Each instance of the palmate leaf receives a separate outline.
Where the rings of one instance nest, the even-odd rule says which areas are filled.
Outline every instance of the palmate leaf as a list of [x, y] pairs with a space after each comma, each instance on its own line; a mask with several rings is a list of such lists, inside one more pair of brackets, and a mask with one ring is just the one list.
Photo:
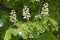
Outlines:
[[10, 40], [11, 38], [11, 33], [8, 31], [7, 30], [4, 38], [4, 40]]
[[22, 26], [25, 31], [28, 30], [27, 22], [26, 24], [25, 22]]
[[4, 40], [10, 40], [11, 38], [12, 33], [15, 37], [17, 35], [17, 31], [16, 33], [15, 28], [10, 28], [6, 31], [5, 35]]
[[19, 21], [16, 23], [15, 24], [18, 28], [22, 26], [22, 22], [20, 21]]
[[37, 31], [39, 31], [44, 28], [42, 26], [39, 22], [34, 22], [34, 25], [32, 26], [35, 26]]
[[49, 31], [48, 22], [47, 24], [48, 20], [48, 16], [44, 16], [46, 17], [43, 17], [42, 25], [44, 29], [47, 29], [45, 30]]
[[[23, 32], [23, 36], [22, 37], [23, 37], [23, 39], [27, 39], [28, 38], [28, 35], [29, 33], [32, 33], [33, 27], [31, 27], [31, 25], [32, 23], [31, 22], [23, 23], [22, 25], [20, 25], [20, 27], [18, 28], [18, 30], [17, 30], [18, 32]], [[28, 33], [28, 32], [30, 32]], [[18, 25], [17, 25], [18, 26]]]
[[28, 37], [28, 32], [24, 31], [23, 34], [23, 39], [27, 39]]
[[46, 24], [48, 21], [48, 16], [45, 16], [41, 15], [43, 16], [42, 19], [42, 24]]
[[23, 32], [24, 31], [23, 27], [19, 27], [17, 30], [18, 34], [20, 32]]
[[27, 26], [30, 28], [28, 29], [30, 33], [31, 31], [32, 33], [34, 26], [33, 25], [34, 23], [33, 22], [29, 22], [28, 24], [27, 22]]
[[58, 31], [58, 23], [54, 20], [50, 18], [49, 17], [49, 22], [53, 25], [56, 31]]
[[18, 33], [23, 31], [23, 26], [24, 26], [21, 21], [18, 22], [14, 24], [17, 26], [17, 31]]
[[43, 29], [47, 30], [48, 32], [49, 30], [49, 28], [47, 24], [43, 24]]
[[29, 38], [33, 38], [33, 33], [30, 33], [29, 36]]

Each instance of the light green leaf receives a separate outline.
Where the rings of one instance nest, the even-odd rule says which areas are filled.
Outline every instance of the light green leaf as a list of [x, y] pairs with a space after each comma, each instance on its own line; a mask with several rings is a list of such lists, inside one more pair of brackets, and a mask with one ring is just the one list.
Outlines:
[[25, 30], [23, 33], [23, 39], [27, 39], [28, 38], [28, 34]]
[[17, 35], [17, 31], [16, 33], [15, 28], [10, 28], [6, 31], [5, 35], [4, 40], [10, 40], [11, 39], [11, 35], [12, 33], [15, 37]]
[[50, 23], [54, 26], [56, 31], [58, 31], [58, 23], [54, 20], [50, 18], [49, 19]]

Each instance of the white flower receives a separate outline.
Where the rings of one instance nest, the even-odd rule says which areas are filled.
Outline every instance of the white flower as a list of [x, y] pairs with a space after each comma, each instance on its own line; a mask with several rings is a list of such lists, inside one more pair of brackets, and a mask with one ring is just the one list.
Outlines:
[[12, 16], [16, 18], [16, 14], [12, 14], [14, 15]]
[[48, 24], [49, 27], [51, 24]]
[[28, 6], [24, 6], [23, 11], [23, 17], [24, 15], [23, 19], [25, 19], [29, 20], [29, 19], [31, 16], [30, 15]]
[[11, 21], [12, 19], [13, 18], [8, 19]]
[[42, 29], [40, 32], [40, 33], [44, 33], [46, 31]]
[[30, 15], [30, 13], [27, 14]]
[[23, 36], [23, 32], [19, 32], [19, 35], [22, 36]]
[[14, 20], [10, 19], [11, 22], [14, 22]]
[[29, 8], [26, 9], [29, 11]]
[[28, 9], [26, 12], [27, 13], [29, 13]]
[[26, 17], [23, 17], [23, 19], [26, 19]]
[[47, 8], [49, 6], [46, 5], [43, 7]]
[[11, 10], [10, 17], [10, 21], [15, 23], [16, 22], [17, 22], [16, 16], [15, 12], [16, 14], [15, 10]]
[[49, 6], [46, 4], [42, 5], [46, 8]]
[[45, 3], [42, 8], [42, 10], [41, 14], [45, 15], [44, 16], [48, 15], [49, 10], [48, 7], [48, 3]]
[[46, 3], [47, 6], [50, 4]]

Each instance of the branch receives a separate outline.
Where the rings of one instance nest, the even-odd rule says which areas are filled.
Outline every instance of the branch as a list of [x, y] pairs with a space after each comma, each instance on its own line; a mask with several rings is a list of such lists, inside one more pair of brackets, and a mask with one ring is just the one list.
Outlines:
[[45, 1], [43, 0], [41, 0], [40, 6], [38, 11], [38, 15], [40, 15], [42, 8], [43, 5]]
[[12, 9], [5, 6], [5, 5], [0, 2], [0, 9], [5, 11], [10, 12], [11, 10]]

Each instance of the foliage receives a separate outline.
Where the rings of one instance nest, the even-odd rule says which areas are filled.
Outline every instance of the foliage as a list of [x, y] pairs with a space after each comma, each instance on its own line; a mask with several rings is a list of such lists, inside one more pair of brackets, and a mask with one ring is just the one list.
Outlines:
[[[35, 39], [35, 40], [38, 40], [39, 37], [39, 40], [48, 40], [49, 38], [50, 40], [55, 40], [56, 39], [56, 40], [60, 40], [58, 39], [53, 35], [53, 33], [50, 33], [51, 31], [58, 31], [58, 28], [59, 27], [58, 24], [60, 25], [60, 20], [59, 19], [60, 19], [60, 15], [59, 12], [60, 12], [59, 8], [60, 5], [59, 2], [60, 2], [60, 0], [57, 1], [57, 0], [51, 0], [49, 2], [50, 5], [49, 5], [49, 10], [51, 11], [49, 13], [50, 14], [50, 17], [48, 16], [43, 17], [43, 15], [39, 14], [39, 15], [41, 15], [41, 16], [35, 17], [35, 15], [37, 15], [38, 13], [39, 8], [41, 5], [40, 5], [41, 3], [40, 3], [34, 0], [0, 0], [1, 3], [4, 4], [7, 7], [12, 9], [16, 9], [17, 12], [16, 14], [17, 14], [17, 19], [18, 19], [18, 22], [17, 23], [12, 23], [9, 21], [9, 17], [8, 17], [10, 14], [8, 14], [8, 12], [2, 10], [0, 10], [0, 20], [3, 22], [3, 27], [0, 28], [0, 30], [3, 30], [2, 33], [1, 33], [0, 36], [1, 34], [4, 36], [5, 33], [5, 37], [4, 38], [5, 40], [9, 40], [10, 39], [13, 40], [13, 39], [11, 39], [11, 38], [14, 38], [14, 37], [12, 37], [12, 35], [16, 37], [18, 33], [19, 34], [19, 32], [23, 32], [23, 36], [22, 35], [18, 35], [21, 36], [23, 39], [29, 39], [29, 38], [33, 38], [33, 39], [30, 40], [34, 40], [34, 38], [37, 38], [37, 39]], [[24, 5], [28, 5], [28, 7], [30, 8], [31, 17], [32, 16], [29, 21], [25, 20], [22, 19], [22, 9], [23, 9]], [[41, 31], [42, 29], [45, 30], [45, 32], [44, 32], [40, 34]], [[42, 17], [42, 19], [39, 18]], [[42, 2], [43, 0], [41, 0]], [[46, 31], [48, 31], [48, 33]], [[2, 38], [0, 37], [0, 39]], [[19, 40], [18, 38], [17, 40]], [[55, 20], [52, 19], [55, 19]], [[14, 28], [17, 27], [17, 28]], [[57, 20], [55, 21], [55, 20]], [[56, 21], [58, 21], [56, 22]], [[15, 31], [15, 30], [17, 30]], [[37, 33], [37, 32], [39, 32]], [[48, 35], [48, 34], [50, 34]], [[58, 23], [57, 23], [58, 22]], [[9, 23], [9, 24], [8, 23]], [[39, 33], [39, 34], [38, 34]], [[3, 38], [3, 37], [2, 37]], [[45, 38], [46, 37], [46, 38]], [[14, 40], [15, 40], [15, 39]]]
[[4, 40], [10, 40], [11, 38], [12, 33], [15, 37], [17, 34], [17, 33], [14, 28], [9, 28], [6, 32]]
[[[17, 33], [22, 32], [22, 34], [19, 35], [22, 35], [23, 39], [28, 39], [28, 38], [37, 38], [38, 39], [39, 38], [39, 35], [40, 33], [37, 34], [37, 32], [41, 32], [41, 30], [47, 30], [47, 31], [50, 31], [50, 29], [49, 29], [48, 20], [50, 23], [52, 23], [53, 26], [51, 27], [55, 29], [53, 31], [55, 30], [58, 31], [58, 24], [56, 23], [55, 20], [52, 19], [50, 18], [50, 20], [48, 16], [45, 17], [45, 16], [43, 17], [43, 15], [42, 15], [42, 19], [41, 19], [42, 21], [37, 21], [34, 19], [35, 21], [32, 22], [28, 21], [23, 23], [23, 22], [21, 22], [21, 21], [19, 22], [19, 21], [17, 23], [14, 24], [17, 26], [17, 30], [16, 31]], [[5, 35], [7, 35], [7, 32], [9, 37], [9, 32], [10, 32], [10, 35], [12, 31], [14, 32], [13, 30], [10, 31], [10, 30], [7, 30], [6, 34]], [[8, 38], [5, 36], [5, 37]], [[6, 39], [9, 40], [9, 39]], [[57, 25], [57, 26], [56, 26]], [[54, 27], [53, 27], [54, 26]], [[12, 28], [13, 29], [13, 28]], [[51, 29], [52, 30], [52, 29]], [[14, 35], [14, 34], [13, 34]], [[10, 36], [11, 37], [11, 36]], [[10, 39], [11, 39], [11, 38]]]

